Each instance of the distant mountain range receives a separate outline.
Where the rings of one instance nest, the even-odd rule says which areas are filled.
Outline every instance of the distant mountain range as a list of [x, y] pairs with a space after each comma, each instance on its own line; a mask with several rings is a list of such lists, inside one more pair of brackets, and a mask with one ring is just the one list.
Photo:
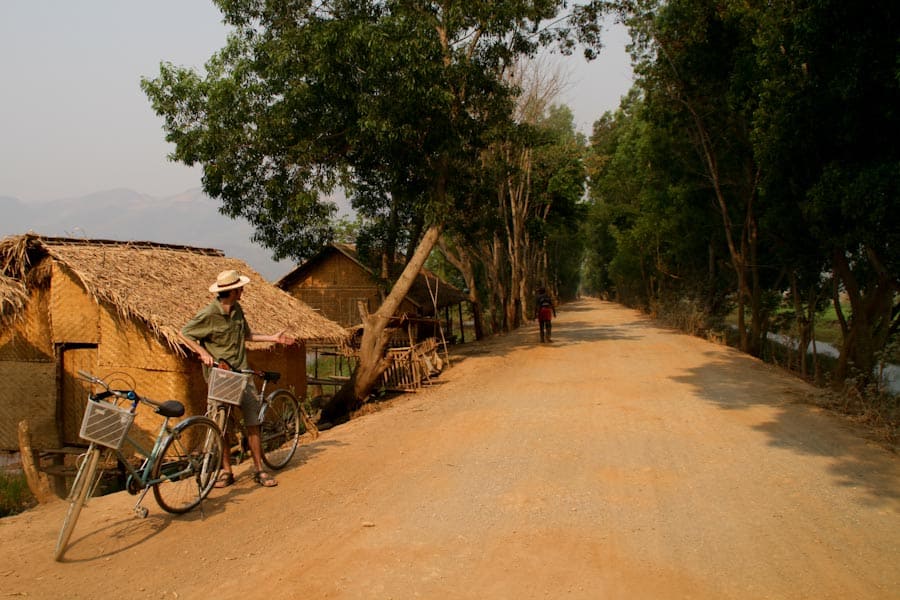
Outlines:
[[115, 189], [80, 197], [41, 202], [25, 202], [15, 198], [0, 196], [0, 237], [22, 234], [31, 231], [45, 236], [137, 241], [147, 241], [221, 249], [226, 255], [243, 260], [269, 281], [275, 281], [296, 266], [292, 261], [274, 262], [269, 251], [251, 241], [253, 229], [245, 220], [226, 217], [218, 212], [218, 204], [198, 189], [167, 198], [152, 197], [127, 189]]

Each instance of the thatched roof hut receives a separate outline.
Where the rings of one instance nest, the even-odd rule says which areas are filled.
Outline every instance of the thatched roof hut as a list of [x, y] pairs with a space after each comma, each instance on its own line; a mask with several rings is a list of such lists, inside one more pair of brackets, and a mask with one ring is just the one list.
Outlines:
[[[180, 328], [203, 306], [213, 299], [207, 288], [222, 270], [235, 269], [252, 278], [241, 303], [253, 331], [267, 334], [284, 330], [303, 341], [337, 341], [345, 338], [344, 329], [271, 284], [240, 260], [227, 257], [219, 250], [153, 243], [42, 237], [30, 233], [0, 240], [0, 449], [15, 449], [15, 428], [20, 418], [34, 418], [32, 429], [43, 445], [79, 443], [77, 433], [85, 401], [84, 387], [74, 375], [78, 369], [93, 371], [100, 376], [112, 371], [124, 373], [137, 384], [138, 392], [159, 399], [179, 399], [195, 414], [205, 409], [205, 388], [198, 361], [189, 356], [179, 337]], [[300, 396], [305, 392], [305, 343], [289, 349], [272, 344], [250, 344], [250, 359], [255, 368], [278, 370], [286, 375], [281, 383], [292, 385]]]
[[[357, 306], [361, 303], [369, 313], [374, 312], [381, 304], [382, 292], [377, 274], [362, 262], [354, 246], [347, 244], [334, 243], [327, 246], [303, 264], [294, 269], [274, 284], [307, 304], [321, 310], [328, 317], [347, 327], [359, 325], [362, 320]], [[410, 290], [399, 307], [397, 316], [409, 318], [423, 317], [436, 318], [446, 308], [459, 305], [468, 300], [466, 294], [424, 268], [417, 276]]]
[[219, 250], [148, 242], [129, 242], [42, 237], [32, 234], [6, 238], [0, 242], [0, 274], [10, 285], [0, 287], [0, 294], [6, 314], [13, 316], [24, 307], [23, 297], [27, 286], [42, 286], [51, 275], [49, 268], [42, 268], [46, 258], [71, 272], [97, 302], [110, 304], [123, 316], [140, 320], [170, 345], [175, 352], [184, 354], [178, 333], [180, 329], [210, 297], [208, 286], [222, 270], [235, 269], [251, 278], [250, 291], [241, 302], [249, 322], [256, 330], [273, 332], [285, 329], [301, 340], [338, 340], [346, 336], [341, 327], [272, 285], [266, 284], [264, 278], [242, 261], [227, 257]]

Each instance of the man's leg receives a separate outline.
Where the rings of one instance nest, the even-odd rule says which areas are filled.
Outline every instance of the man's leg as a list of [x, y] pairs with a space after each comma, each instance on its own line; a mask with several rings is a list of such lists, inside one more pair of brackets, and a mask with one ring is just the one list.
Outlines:
[[[227, 487], [233, 484], [234, 480], [231, 459], [231, 445], [226, 434], [228, 428], [226, 422], [226, 426], [222, 428], [223, 442], [224, 440], [221, 462], [221, 470], [214, 487], [219, 488]], [[207, 408], [207, 416], [212, 419], [218, 424], [221, 417], [225, 417], [225, 408], [216, 402], [209, 400]]]
[[249, 426], [246, 427], [248, 441], [252, 455], [255, 469], [257, 482], [267, 487], [277, 485], [277, 481], [270, 475], [264, 471], [262, 461], [262, 451], [259, 425]]
[[248, 444], [250, 448], [256, 474], [254, 478], [257, 483], [266, 487], [271, 487], [277, 485], [276, 479], [264, 470], [262, 460], [263, 454], [260, 433], [260, 413], [261, 405], [254, 385], [246, 388], [242, 398], [241, 407], [244, 418], [245, 428]]

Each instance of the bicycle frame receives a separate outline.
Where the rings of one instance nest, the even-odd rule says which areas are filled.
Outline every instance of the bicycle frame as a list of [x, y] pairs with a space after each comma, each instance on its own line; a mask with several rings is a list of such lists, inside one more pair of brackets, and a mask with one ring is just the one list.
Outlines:
[[[260, 460], [272, 469], [280, 469], [286, 466], [295, 453], [300, 437], [300, 423], [309, 430], [313, 428], [295, 396], [291, 391], [279, 387], [267, 393], [268, 384], [277, 382], [280, 378], [280, 373], [269, 371], [258, 371], [249, 369], [235, 370], [228, 365], [228, 370], [245, 375], [252, 375], [261, 380], [261, 384], [258, 390], [254, 387], [254, 394], [259, 401], [260, 445], [262, 449]], [[211, 399], [208, 415], [216, 421], [222, 432], [230, 456], [234, 445], [229, 442], [229, 428], [237, 439], [238, 445], [237, 462], [241, 462], [246, 456], [247, 427], [239, 426], [232, 418], [232, 403]]]
[[151, 476], [155, 465], [159, 460], [163, 446], [169, 437], [174, 433], [183, 428], [197, 417], [189, 417], [173, 427], [169, 426], [170, 417], [163, 416], [163, 421], [155, 438], [152, 449], [148, 451], [130, 435], [125, 435], [125, 440], [143, 459], [141, 466], [136, 469], [120, 449], [113, 449], [119, 463], [123, 465], [129, 474], [126, 484], [126, 490], [135, 495], [139, 489], [141, 494], [132, 510], [142, 516], [146, 516], [147, 509], [140, 506], [147, 493], [153, 486], [166, 480], [182, 476], [186, 471], [173, 474], [167, 474], [166, 477], [153, 479]]
[[[222, 402], [216, 402], [216, 405], [209, 410], [207, 415], [215, 421], [215, 411], [223, 410], [225, 414], [221, 427], [223, 436], [227, 438], [227, 429], [231, 423], [232, 412], [234, 405]], [[260, 409], [258, 415], [259, 422], [263, 422], [267, 410], [269, 405], [268, 398], [266, 398], [265, 393], [268, 382], [267, 378], [262, 378], [262, 384], [256, 394], [260, 404]], [[259, 372], [251, 370], [243, 370], [239, 372], [244, 374], [258, 376]], [[245, 429], [242, 425], [240, 429]]]
[[[123, 390], [111, 388], [110, 383], [79, 370], [79, 378], [102, 387], [106, 391], [90, 393], [82, 422], [80, 436], [91, 443], [79, 459], [77, 472], [67, 499], [69, 504], [57, 542], [54, 559], [61, 560], [82, 508], [93, 495], [111, 458], [115, 456], [128, 473], [126, 487], [130, 494], [142, 492], [133, 509], [140, 517], [146, 517], [149, 511], [140, 505], [148, 490], [153, 489], [159, 507], [170, 513], [181, 514], [200, 506], [202, 513], [202, 501], [209, 493], [219, 469], [223, 446], [221, 433], [216, 423], [204, 416], [191, 416], [172, 426], [170, 420], [184, 416], [185, 407], [178, 401], [158, 402], [139, 395], [132, 389]], [[149, 405], [162, 419], [151, 448], [147, 449], [132, 432], [135, 414], [139, 403]], [[121, 451], [126, 442], [134, 449], [134, 455], [144, 457], [141, 466], [136, 468], [132, 463], [132, 456]]]

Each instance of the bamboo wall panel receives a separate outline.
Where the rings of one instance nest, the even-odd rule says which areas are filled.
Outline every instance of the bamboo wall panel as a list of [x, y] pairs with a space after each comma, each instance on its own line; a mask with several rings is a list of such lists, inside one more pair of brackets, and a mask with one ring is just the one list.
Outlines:
[[[65, 436], [67, 444], [80, 445], [87, 444], [78, 435], [91, 385], [75, 376], [78, 370], [84, 370], [107, 381], [114, 389], [133, 389], [140, 395], [158, 401], [176, 400], [186, 405], [185, 417], [205, 413], [205, 387], [199, 367], [193, 375], [200, 379], [198, 384], [190, 374], [182, 372], [151, 371], [132, 367], [107, 367], [96, 364], [96, 353], [92, 357], [89, 349], [69, 349], [64, 352], [63, 412], [65, 416]], [[163, 420], [148, 406], [140, 403], [137, 408], [135, 420], [129, 436], [149, 450]], [[197, 401], [198, 392], [203, 395], [203, 403]], [[127, 454], [131, 451], [127, 444], [122, 450]]]
[[36, 447], [54, 447], [59, 443], [56, 425], [56, 382], [55, 367], [54, 363], [0, 361], [0, 450], [17, 451], [19, 447], [17, 428], [20, 420], [29, 419], [33, 440]]
[[364, 269], [360, 265], [341, 254], [333, 254], [311, 269], [307, 277], [300, 285], [304, 287], [333, 287], [356, 288], [370, 288], [375, 287], [376, 283], [370, 273]]
[[54, 263], [51, 287], [50, 306], [50, 322], [52, 330], [52, 341], [58, 343], [99, 343], [100, 338], [99, 327], [100, 307], [77, 281], [71, 271], [58, 263]]
[[274, 351], [259, 350], [250, 352], [249, 359], [252, 369], [274, 371], [281, 373], [281, 379], [275, 384], [270, 384], [269, 389], [286, 388], [294, 392], [299, 399], [304, 399], [306, 392], [306, 352], [305, 345], [301, 342], [297, 346], [287, 347], [281, 347]]
[[4, 331], [0, 332], [0, 360], [17, 361], [53, 361], [53, 347], [50, 339], [49, 304], [49, 293], [44, 290], [36, 289], [31, 292], [29, 301], [21, 321], [17, 322], [15, 326]]
[[185, 358], [177, 355], [152, 332], [142, 323], [122, 316], [109, 307], [104, 307], [100, 312], [100, 321], [101, 343], [99, 347], [99, 364], [104, 367], [131, 367], [150, 370], [183, 372], [187, 370]]
[[77, 377], [78, 371], [84, 371], [99, 377], [104, 375], [97, 370], [97, 348], [69, 348], [61, 350], [62, 374], [60, 405], [61, 426], [62, 436], [61, 441], [63, 445], [84, 445], [79, 435], [82, 420], [90, 391], [90, 385]]

